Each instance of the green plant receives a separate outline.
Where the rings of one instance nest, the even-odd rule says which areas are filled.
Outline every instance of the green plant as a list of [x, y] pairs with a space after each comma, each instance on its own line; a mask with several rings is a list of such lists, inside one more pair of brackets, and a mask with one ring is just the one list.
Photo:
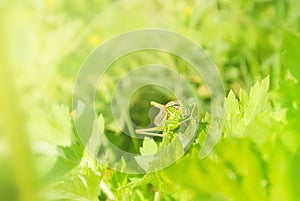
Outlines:
[[[94, 1], [75, 0], [71, 3], [67, 1], [47, 0], [32, 1], [23, 2], [15, 1], [1, 1], [0, 14], [0, 157], [0, 200], [106, 200], [207, 200], [216, 201], [229, 200], [294, 201], [300, 197], [300, 158], [299, 149], [300, 143], [299, 112], [300, 102], [300, 71], [299, 0], [240, 1], [230, 2], [226, 0], [208, 1], [201, 0], [195, 1], [110, 0]], [[158, 151], [161, 138], [134, 140], [123, 134], [114, 122], [110, 109], [113, 90], [118, 80], [135, 66], [151, 63], [162, 63], [179, 72], [190, 84], [200, 103], [200, 122], [197, 136], [186, 153], [175, 163], [165, 169], [155, 172], [137, 175], [114, 171], [99, 163], [84, 149], [73, 122], [74, 113], [71, 109], [72, 96], [75, 78], [83, 61], [95, 47], [114, 35], [134, 29], [153, 27], [169, 29], [185, 35], [198, 43], [206, 50], [216, 63], [223, 79], [227, 96], [224, 101], [225, 115], [225, 123], [221, 138], [212, 152], [207, 158], [200, 160], [198, 156], [210, 124], [210, 94], [201, 78], [197, 76], [187, 63], [173, 55], [158, 52], [146, 51], [128, 55], [115, 62], [107, 72], [96, 91], [95, 109], [103, 132], [117, 147], [126, 151], [146, 155]], [[145, 86], [133, 96], [129, 106], [130, 114], [121, 119], [121, 126], [126, 129], [130, 118], [141, 127], [147, 126], [153, 116], [148, 116], [150, 108], [149, 102], [154, 100], [163, 104], [174, 99], [173, 93], [157, 86]], [[160, 160], [145, 161], [137, 158], [137, 164], [142, 167], [155, 169]], [[173, 157], [181, 155], [184, 151], [177, 140], [174, 148], [171, 152]], [[122, 165], [126, 166], [126, 160], [120, 159]]]

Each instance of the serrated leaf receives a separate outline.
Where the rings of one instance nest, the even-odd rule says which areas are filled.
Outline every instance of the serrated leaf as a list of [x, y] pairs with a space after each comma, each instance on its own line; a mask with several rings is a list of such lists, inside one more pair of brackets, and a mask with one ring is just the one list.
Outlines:
[[226, 118], [226, 124], [227, 130], [231, 130], [236, 127], [236, 125], [239, 121], [240, 117], [239, 116], [240, 114], [239, 103], [234, 94], [232, 90], [231, 89], [228, 96], [225, 100]]
[[240, 111], [243, 111], [244, 112], [247, 105], [248, 105], [249, 101], [249, 97], [245, 90], [241, 89], [243, 90], [240, 90], [239, 98], [240, 100]]
[[258, 115], [262, 114], [264, 108], [266, 104], [268, 98], [268, 94], [269, 78], [267, 77], [262, 81], [257, 83], [251, 88], [249, 96], [244, 90], [240, 90], [239, 98], [240, 100], [237, 99], [232, 91], [230, 91], [225, 101], [226, 116], [225, 129], [226, 135], [237, 136], [243, 136], [247, 127], [256, 119]]
[[153, 154], [157, 152], [157, 148], [158, 148], [156, 143], [153, 139], [147, 138], [145, 138], [143, 142], [143, 146], [140, 149], [140, 151], [142, 155]]
[[135, 159], [140, 166], [145, 170], [147, 171], [149, 169], [150, 165], [150, 163], [156, 158], [152, 155], [149, 154], [153, 154], [157, 152], [158, 147], [155, 141], [152, 139], [146, 137], [143, 142], [143, 146], [140, 148], [141, 156], [136, 156]]
[[233, 91], [231, 89], [226, 99], [226, 103], [225, 101], [226, 106], [226, 110], [231, 113], [237, 112], [239, 110], [238, 106], [238, 102]]
[[72, 137], [71, 122], [70, 112], [67, 106], [63, 105], [58, 105], [56, 104], [52, 106], [50, 115], [48, 115], [48, 118], [53, 130], [51, 133], [55, 135], [55, 143], [63, 146], [67, 146], [71, 144]]
[[47, 142], [54, 145], [65, 146], [70, 146], [72, 142], [73, 134], [72, 129], [71, 118], [69, 108], [65, 105], [54, 104], [49, 111], [45, 111], [38, 109], [33, 112], [31, 119], [28, 123], [28, 128], [31, 136], [30, 136], [32, 140], [38, 143], [41, 142]]
[[57, 147], [59, 155], [54, 165], [51, 169], [46, 175], [43, 180], [47, 182], [53, 180], [57, 179], [63, 176], [69, 172], [80, 163], [83, 153], [83, 147], [81, 143], [79, 142], [74, 142], [70, 147], [66, 147], [60, 146]]
[[267, 77], [260, 83], [258, 82], [251, 88], [249, 97], [249, 101], [245, 106], [244, 116], [243, 120], [245, 123], [245, 125], [249, 125], [262, 110], [265, 105], [268, 98], [268, 94], [269, 82], [269, 77]]
[[103, 175], [93, 170], [89, 166], [83, 165], [85, 166], [79, 166], [72, 170], [72, 172], [66, 176], [63, 180], [53, 184], [47, 191], [45, 195], [47, 195], [46, 200], [68, 200], [97, 201], [98, 197], [99, 186]]
[[159, 171], [150, 173], [145, 174], [142, 178], [130, 178], [131, 182], [121, 187], [122, 188], [133, 188], [144, 185], [151, 184], [154, 186], [155, 186], [156, 190], [161, 192], [162, 195], [169, 195], [177, 191], [178, 187], [179, 186], [166, 176], [164, 171]]
[[159, 149], [158, 153], [154, 160], [150, 163], [149, 171], [157, 171], [157, 169], [165, 168], [167, 164], [171, 164], [175, 161], [177, 160], [184, 155], [184, 151], [181, 140], [180, 140], [178, 136], [174, 136], [174, 138], [171, 143], [170, 146], [167, 146], [166, 149]]

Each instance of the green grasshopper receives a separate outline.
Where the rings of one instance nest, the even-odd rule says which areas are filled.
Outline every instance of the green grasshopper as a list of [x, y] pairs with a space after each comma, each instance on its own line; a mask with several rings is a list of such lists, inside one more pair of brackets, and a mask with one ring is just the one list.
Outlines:
[[[143, 129], [136, 129], [136, 133], [138, 134], [154, 136], [158, 136], [163, 137], [163, 133], [168, 133], [172, 132], [173, 133], [179, 128], [181, 123], [182, 123], [183, 117], [183, 111], [181, 101], [175, 100], [176, 101], [171, 101], [164, 105], [158, 103], [153, 101], [151, 101], [151, 105], [161, 110], [159, 112], [154, 119], [154, 124], [156, 127], [149, 128]], [[162, 134], [158, 133], [158, 132], [162, 131]]]

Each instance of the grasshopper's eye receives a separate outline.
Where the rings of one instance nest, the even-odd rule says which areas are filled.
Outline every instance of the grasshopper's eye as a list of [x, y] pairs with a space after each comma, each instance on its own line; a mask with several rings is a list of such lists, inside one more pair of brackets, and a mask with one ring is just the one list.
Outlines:
[[179, 103], [175, 103], [172, 105], [175, 110], [179, 110], [180, 108], [180, 104]]

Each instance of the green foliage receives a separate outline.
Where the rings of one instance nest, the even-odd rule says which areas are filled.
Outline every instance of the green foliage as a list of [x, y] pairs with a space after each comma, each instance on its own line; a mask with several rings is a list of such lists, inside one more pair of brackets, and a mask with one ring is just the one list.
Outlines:
[[[164, 172], [168, 177], [168, 179], [180, 185], [181, 190], [189, 189], [194, 199], [203, 200], [201, 199], [216, 200], [241, 200], [246, 198], [249, 200], [267, 200], [269, 188], [271, 186], [266, 168], [272, 169], [273, 164], [265, 158], [273, 148], [265, 150], [266, 146], [270, 146], [270, 139], [275, 136], [280, 134], [280, 129], [284, 123], [272, 117], [273, 111], [266, 111], [268, 107], [266, 103], [268, 95], [268, 77], [261, 82], [256, 83], [250, 91], [249, 97], [246, 92], [241, 91], [240, 96], [240, 100], [237, 100], [231, 91], [225, 101], [226, 109], [226, 125], [224, 129], [223, 138], [220, 140], [212, 154], [207, 158], [203, 160], [198, 160], [199, 145], [194, 144], [192, 152], [184, 157], [179, 163], [167, 168]], [[269, 125], [277, 125], [276, 130]], [[267, 116], [268, 121], [264, 121]]]
[[[94, 1], [75, 0], [71, 2], [54, 0], [24, 1], [2, 1], [0, 11], [0, 36], [1, 46], [0, 63], [0, 200], [34, 200], [34, 192], [43, 200], [156, 200], [169, 201], [178, 200], [241, 201], [294, 201], [300, 198], [300, 122], [300, 36], [300, 0], [238, 1], [232, 2], [227, 0], [209, 1], [172, 0], [168, 1], [112, 0]], [[137, 175], [118, 172], [105, 167], [87, 153], [78, 136], [72, 120], [74, 113], [71, 109], [75, 78], [86, 57], [95, 47], [114, 35], [135, 29], [150, 27], [164, 28], [179, 32], [195, 41], [207, 51], [218, 67], [228, 95], [224, 99], [225, 121], [222, 136], [211, 154], [202, 161], [198, 156], [210, 123], [210, 95], [203, 81], [188, 64], [181, 59], [166, 53], [147, 51], [128, 55], [116, 61], [106, 73], [96, 90], [95, 105], [97, 120], [102, 132], [119, 148], [129, 152], [139, 153], [143, 156], [155, 153], [161, 149], [162, 139], [156, 138], [135, 139], [123, 134], [115, 123], [111, 111], [110, 105], [114, 88], [119, 80], [136, 66], [151, 63], [163, 64], [179, 72], [190, 84], [200, 103], [201, 120], [196, 138], [187, 153], [183, 154], [180, 140], [175, 136], [175, 145], [163, 158], [149, 157], [147, 161], [142, 157], [135, 157], [138, 166], [145, 169], [155, 170], [161, 163], [171, 161], [178, 156], [183, 156], [168, 168], [150, 173]], [[166, 102], [174, 98], [173, 92], [156, 86], [146, 86], [136, 92], [129, 104], [129, 115], [122, 106], [123, 97], [116, 97], [121, 116], [117, 117], [121, 128], [132, 132], [131, 119], [139, 126], [148, 126], [153, 118], [150, 101]], [[90, 150], [95, 156], [99, 149], [98, 143], [93, 143]], [[95, 136], [90, 143], [100, 140]], [[120, 159], [124, 166], [126, 161]]]
[[148, 170], [150, 164], [155, 158], [154, 156], [146, 158], [143, 158], [144, 155], [153, 154], [155, 154], [157, 151], [158, 147], [155, 141], [152, 139], [146, 137], [143, 141], [143, 145], [140, 149], [141, 156], [139, 156], [135, 157], [135, 158], [137, 162], [144, 170]]
[[234, 95], [233, 91], [230, 91], [228, 96], [225, 100], [226, 118], [226, 123], [225, 127], [226, 131], [229, 135], [242, 136], [244, 133], [246, 128], [256, 119], [258, 115], [262, 113], [268, 97], [267, 91], [269, 86], [269, 79], [267, 76], [261, 83], [257, 83], [251, 88], [249, 96], [244, 90], [241, 90], [239, 96], [239, 101]]
[[46, 200], [79, 200], [94, 201], [98, 200], [99, 188], [100, 182], [103, 176], [96, 170], [91, 168], [86, 165], [80, 166], [74, 168], [71, 173], [64, 177], [64, 178], [45, 189], [44, 198]]
[[143, 142], [143, 146], [140, 149], [141, 154], [143, 155], [156, 153], [157, 149], [157, 145], [155, 141], [154, 140], [149, 138], [145, 138]]
[[288, 68], [291, 72], [297, 79], [298, 80], [300, 80], [300, 73], [299, 64], [300, 52], [299, 48], [300, 42], [299, 36], [295, 33], [288, 31], [287, 30], [284, 34], [283, 43], [283, 47], [284, 52], [282, 56], [283, 63], [284, 67]]
[[51, 169], [47, 174], [45, 177], [45, 180], [53, 180], [58, 178], [64, 175], [70, 171], [78, 165], [81, 159], [83, 151], [83, 147], [78, 141], [74, 143], [69, 147], [63, 147], [61, 146], [57, 147], [58, 151], [58, 153], [57, 158], [55, 163]]
[[282, 143], [286, 150], [286, 155], [282, 158], [282, 162], [286, 162], [285, 183], [290, 187], [290, 192], [289, 196], [294, 200], [298, 199], [299, 195], [300, 175], [299, 176], [300, 168], [299, 164], [300, 142], [300, 129], [298, 125], [298, 120], [300, 117], [300, 97], [298, 93], [300, 88], [300, 84], [299, 82], [300, 78], [299, 69], [300, 63], [299, 48], [293, 44], [300, 44], [300, 38], [298, 34], [288, 31], [286, 31], [284, 35], [284, 39], [282, 44], [283, 48], [283, 63], [284, 69], [287, 74], [286, 79], [282, 80], [281, 85], [279, 92], [279, 98], [286, 110], [286, 115], [287, 121], [284, 134], [286, 135], [282, 136]]

